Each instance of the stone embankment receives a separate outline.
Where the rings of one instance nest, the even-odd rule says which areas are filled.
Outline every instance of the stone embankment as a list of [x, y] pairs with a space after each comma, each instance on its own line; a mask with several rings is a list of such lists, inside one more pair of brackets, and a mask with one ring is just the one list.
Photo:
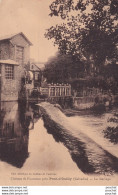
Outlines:
[[52, 135], [54, 139], [58, 142], [62, 142], [64, 145], [68, 150], [73, 160], [81, 170], [85, 173], [102, 173], [104, 174], [110, 172], [110, 173], [114, 172], [118, 172], [118, 168], [117, 163], [118, 165], [118, 159], [116, 155], [110, 151], [109, 150], [109, 146], [104, 148], [102, 145], [102, 142], [97, 143], [88, 133], [87, 135], [85, 130], [84, 132], [84, 129], [80, 129], [79, 124], [79, 119], [77, 124], [74, 124], [74, 121], [70, 123], [69, 117], [66, 117], [58, 105], [53, 105], [49, 103], [45, 102], [39, 104], [43, 120], [44, 120], [44, 125], [46, 128], [48, 133]]

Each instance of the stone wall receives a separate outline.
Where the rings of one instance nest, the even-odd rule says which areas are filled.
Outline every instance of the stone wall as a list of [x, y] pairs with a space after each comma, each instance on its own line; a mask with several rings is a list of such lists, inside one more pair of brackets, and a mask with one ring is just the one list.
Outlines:
[[10, 51], [9, 53], [10, 49], [9, 50], [10, 46], [8, 41], [7, 41], [2, 41], [0, 44], [0, 59], [5, 60], [9, 59], [10, 57]]

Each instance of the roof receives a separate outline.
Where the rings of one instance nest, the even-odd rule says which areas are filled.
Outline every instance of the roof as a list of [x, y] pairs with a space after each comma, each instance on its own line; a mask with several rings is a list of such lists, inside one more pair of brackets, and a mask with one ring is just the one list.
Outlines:
[[[41, 71], [41, 69], [36, 65], [38, 64], [32, 63], [30, 65], [30, 70], [33, 71]], [[32, 67], [33, 65], [33, 69]]]
[[44, 63], [42, 62], [37, 62], [35, 63], [38, 68], [40, 69], [44, 68]]
[[24, 33], [21, 32], [19, 33], [8, 35], [1, 37], [0, 36], [0, 41], [6, 40], [10, 40], [14, 37], [18, 35], [22, 35], [24, 38], [29, 44], [29, 45], [33, 45], [29, 40], [24, 34]]
[[19, 64], [15, 61], [10, 59], [6, 60], [0, 60], [0, 64], [6, 64], [17, 65]]
[[37, 64], [33, 64], [37, 67], [37, 69], [41, 71], [41, 69]]

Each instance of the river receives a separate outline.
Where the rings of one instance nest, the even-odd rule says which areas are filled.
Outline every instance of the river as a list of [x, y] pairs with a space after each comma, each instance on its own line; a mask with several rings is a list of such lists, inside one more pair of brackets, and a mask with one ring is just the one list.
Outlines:
[[34, 103], [28, 103], [8, 102], [1, 102], [0, 123], [0, 171], [11, 171], [20, 170], [24, 171], [28, 170], [35, 171], [33, 170], [55, 171], [70, 170], [75, 171], [82, 174], [113, 174], [118, 172], [118, 139], [117, 137], [118, 133], [116, 132], [117, 128], [117, 115], [118, 111], [116, 108], [111, 111], [106, 112], [98, 115], [92, 114], [79, 115], [68, 117], [63, 114], [59, 109], [49, 104], [45, 108], [53, 115], [50, 121], [49, 115], [43, 116], [39, 106]]

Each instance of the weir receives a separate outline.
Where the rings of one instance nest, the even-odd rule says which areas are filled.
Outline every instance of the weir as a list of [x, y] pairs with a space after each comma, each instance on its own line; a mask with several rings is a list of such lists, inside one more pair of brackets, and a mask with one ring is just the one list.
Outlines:
[[114, 154], [109, 151], [109, 144], [107, 148], [102, 147], [102, 139], [101, 143], [96, 143], [98, 142], [94, 141], [94, 136], [93, 138], [88, 135], [85, 131], [79, 128], [79, 122], [76, 127], [76, 132], [75, 129], [75, 124], [71, 124], [68, 117], [65, 116], [60, 109], [51, 104], [50, 104], [46, 102], [40, 104], [39, 104], [42, 115], [44, 122], [44, 124], [47, 129], [48, 133], [52, 134], [54, 138], [57, 142], [61, 142], [63, 143], [65, 147], [67, 147], [72, 159], [77, 165], [84, 173], [100, 173], [105, 174], [107, 173], [118, 172], [118, 168], [117, 163], [118, 165], [118, 160], [117, 155]]

